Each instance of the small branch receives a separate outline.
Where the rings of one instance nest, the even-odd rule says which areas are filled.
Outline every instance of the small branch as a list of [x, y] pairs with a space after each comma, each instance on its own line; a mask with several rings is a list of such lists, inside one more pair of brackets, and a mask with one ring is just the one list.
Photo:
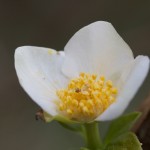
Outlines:
[[142, 114], [141, 116], [133, 128], [132, 131], [136, 133], [137, 131], [138, 133], [138, 131], [147, 117], [149, 115], [150, 111], [150, 93], [149, 95], [146, 99], [146, 101], [145, 99], [143, 103], [142, 101], [142, 103], [138, 109], [136, 110], [143, 113]]

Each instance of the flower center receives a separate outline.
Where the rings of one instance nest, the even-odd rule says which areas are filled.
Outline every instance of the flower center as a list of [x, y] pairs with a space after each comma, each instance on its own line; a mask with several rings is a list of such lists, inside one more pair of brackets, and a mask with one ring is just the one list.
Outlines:
[[75, 78], [71, 80], [70, 81], [66, 89], [62, 89], [57, 91], [57, 96], [59, 97], [60, 101], [58, 104], [59, 111], [64, 115], [74, 120], [86, 122], [84, 121], [91, 121], [97, 117], [101, 114], [116, 100], [117, 90], [113, 85], [112, 81], [108, 80], [109, 81], [106, 81], [104, 76], [99, 77], [99, 78], [94, 74], [80, 73], [79, 77]]

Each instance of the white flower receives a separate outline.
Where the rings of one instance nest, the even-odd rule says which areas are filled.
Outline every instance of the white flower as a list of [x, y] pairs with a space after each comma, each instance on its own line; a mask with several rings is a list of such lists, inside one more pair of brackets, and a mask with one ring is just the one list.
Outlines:
[[24, 89], [37, 104], [45, 111], [52, 116], [56, 116], [61, 115], [73, 120], [82, 121], [86, 122], [87, 121], [98, 120], [102, 121], [111, 120], [121, 115], [127, 107], [144, 80], [149, 70], [149, 58], [146, 56], [138, 56], [134, 59], [131, 49], [118, 34], [110, 23], [102, 21], [98, 21], [87, 26], [78, 31], [68, 42], [63, 51], [58, 52], [54, 50], [46, 48], [27, 46], [17, 48], [15, 54], [15, 67], [20, 83]]

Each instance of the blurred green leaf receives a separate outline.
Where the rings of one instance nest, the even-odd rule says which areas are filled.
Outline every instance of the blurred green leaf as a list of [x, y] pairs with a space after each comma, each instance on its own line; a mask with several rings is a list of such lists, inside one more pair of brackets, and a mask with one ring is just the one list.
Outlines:
[[123, 136], [116, 142], [112, 144], [107, 146], [104, 150], [142, 150], [141, 144], [138, 139], [134, 133], [129, 132], [127, 133]]
[[110, 124], [110, 127], [107, 134], [106, 135], [104, 142], [106, 145], [115, 141], [121, 135], [129, 131], [139, 117], [141, 113], [139, 112], [133, 112], [131, 113], [130, 113], [126, 115], [122, 116], [115, 120]]

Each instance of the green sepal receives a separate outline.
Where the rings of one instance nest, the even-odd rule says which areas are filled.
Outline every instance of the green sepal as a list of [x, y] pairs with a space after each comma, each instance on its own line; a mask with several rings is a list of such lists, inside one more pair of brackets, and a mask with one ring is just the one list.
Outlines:
[[47, 123], [53, 121], [53, 118], [55, 118], [47, 113], [48, 112], [43, 111], [44, 122], [45, 121]]
[[56, 121], [63, 127], [69, 130], [73, 131], [77, 133], [80, 133], [81, 136], [83, 136], [82, 128], [81, 123], [77, 122], [78, 121], [73, 121], [63, 116], [57, 115], [59, 116], [54, 116], [54, 117], [45, 112], [43, 112], [43, 114], [45, 122], [47, 122], [47, 123], [52, 121]]
[[113, 121], [112, 122], [110, 125], [109, 129], [107, 133], [104, 141], [105, 145], [109, 144], [110, 142], [114, 142], [121, 135], [129, 131], [134, 124], [137, 120], [141, 114], [140, 112], [134, 112], [130, 113], [126, 115], [120, 117]]
[[61, 122], [58, 121], [59, 124], [63, 127], [69, 130], [74, 132], [79, 133], [83, 136], [82, 127], [80, 124], [68, 124]]
[[139, 141], [135, 134], [131, 132], [129, 132], [121, 136], [120, 137], [117, 141], [112, 144], [110, 144], [103, 150], [142, 150], [141, 144], [142, 145]]
[[70, 124], [80, 124], [80, 122], [72, 120], [71, 120], [68, 118], [64, 116], [58, 115], [59, 116], [55, 116], [53, 120], [55, 120], [63, 123]]
[[48, 113], [44, 111], [43, 114], [45, 122], [49, 123], [50, 122], [55, 120], [56, 121], [57, 121], [68, 124], [78, 124], [81, 122], [71, 120], [68, 118], [64, 116], [59, 115], [55, 116], [52, 116], [48, 114]]

